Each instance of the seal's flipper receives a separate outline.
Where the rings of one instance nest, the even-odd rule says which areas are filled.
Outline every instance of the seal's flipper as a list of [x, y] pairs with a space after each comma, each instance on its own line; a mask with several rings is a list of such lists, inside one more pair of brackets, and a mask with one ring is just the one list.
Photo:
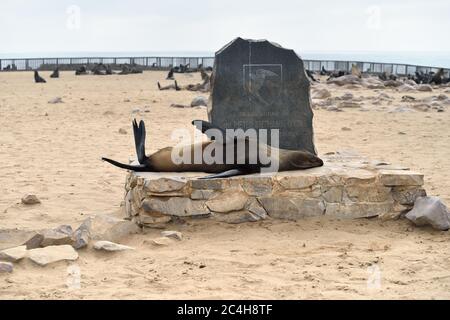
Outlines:
[[133, 122], [133, 127], [135, 142], [136, 151], [138, 159], [139, 164], [144, 164], [147, 158], [145, 152], [145, 146], [146, 134], [145, 125], [143, 121], [144, 120], [141, 120], [139, 126], [138, 125], [136, 119]]
[[249, 172], [245, 170], [239, 169], [233, 169], [231, 170], [225, 171], [221, 173], [216, 174], [203, 177], [199, 178], [199, 179], [203, 180], [212, 179], [224, 178], [236, 176], [249, 174]]
[[137, 172], [150, 172], [146, 166], [142, 165], [140, 165], [136, 166], [123, 164], [113, 160], [106, 158], [102, 158], [102, 160], [111, 164], [115, 166], [120, 168], [129, 170]]

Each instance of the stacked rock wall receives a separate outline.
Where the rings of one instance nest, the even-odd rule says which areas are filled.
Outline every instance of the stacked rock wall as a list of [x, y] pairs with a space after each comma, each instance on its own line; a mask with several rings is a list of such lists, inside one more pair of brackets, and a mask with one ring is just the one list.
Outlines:
[[197, 179], [204, 174], [194, 173], [130, 173], [127, 178], [125, 204], [127, 216], [140, 225], [150, 227], [163, 225], [173, 219], [208, 218], [223, 222], [232, 223], [251, 222], [269, 218], [296, 220], [306, 217], [323, 216], [342, 218], [358, 218], [379, 216], [394, 218], [411, 209], [417, 197], [427, 195], [423, 187], [423, 175], [384, 164], [371, 163], [363, 160], [339, 161], [328, 159], [324, 167], [300, 171], [282, 172], [275, 175], [251, 175], [222, 179], [207, 180]]

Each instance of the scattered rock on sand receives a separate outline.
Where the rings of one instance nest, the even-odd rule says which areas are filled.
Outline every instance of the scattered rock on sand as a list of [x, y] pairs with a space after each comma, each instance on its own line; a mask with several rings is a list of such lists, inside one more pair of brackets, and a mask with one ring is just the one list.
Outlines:
[[431, 86], [432, 85], [426, 84], [422, 84], [417, 86], [417, 90], [423, 92], [432, 92], [433, 90]]
[[398, 91], [401, 92], [411, 92], [416, 91], [416, 88], [412, 86], [407, 84], [404, 84], [399, 87], [398, 86]]
[[191, 106], [179, 104], [171, 104], [170, 107], [173, 108], [191, 108]]
[[173, 240], [167, 237], [161, 237], [152, 240], [151, 243], [156, 246], [167, 246], [173, 243]]
[[44, 238], [41, 243], [42, 248], [43, 247], [63, 245], [70, 245], [73, 243], [72, 236], [73, 231], [70, 225], [63, 225], [53, 229], [48, 229], [41, 232]]
[[130, 250], [134, 250], [134, 248], [128, 246], [122, 245], [108, 241], [99, 241], [94, 244], [94, 249], [99, 250], [101, 250], [111, 252], [116, 252]]
[[56, 262], [63, 261], [73, 261], [78, 259], [78, 254], [71, 245], [62, 245], [60, 246], [49, 246], [49, 247], [33, 249], [28, 251], [28, 258], [32, 261], [41, 266], [45, 266]]
[[399, 81], [395, 80], [386, 80], [388, 81], [384, 81], [384, 85], [387, 87], [399, 87], [403, 85], [403, 83]]
[[54, 104], [63, 103], [63, 101], [61, 97], [58, 97], [54, 98], [47, 102], [50, 104]]
[[326, 82], [329, 84], [335, 84], [339, 86], [350, 85], [352, 84], [357, 85], [361, 84], [362, 80], [358, 77], [353, 75], [345, 75], [343, 76], [331, 79]]
[[349, 101], [343, 101], [339, 103], [338, 107], [341, 108], [360, 108], [361, 106], [361, 104], [353, 101]]
[[183, 236], [181, 232], [173, 231], [162, 231], [161, 234], [164, 237], [166, 237], [181, 241], [183, 238]]
[[415, 202], [414, 207], [406, 216], [406, 218], [413, 222], [415, 225], [420, 226], [430, 225], [434, 228], [438, 230], [446, 231], [450, 229], [450, 213], [448, 209], [442, 201], [437, 197], [418, 197]]
[[[42, 235], [38, 235], [38, 233], [34, 231], [27, 231], [15, 229], [2, 229], [0, 232], [0, 250], [8, 249], [18, 247], [24, 245], [32, 239], [38, 236], [42, 239]], [[40, 245], [40, 241], [39, 243], [38, 245]]]
[[348, 127], [342, 127], [341, 130], [344, 131], [351, 131], [352, 129]]
[[414, 112], [414, 110], [406, 106], [399, 106], [389, 111], [389, 113], [399, 113], [410, 112]]
[[343, 110], [336, 106], [332, 105], [333, 106], [329, 106], [325, 109], [328, 111], [341, 112], [343, 111]]
[[38, 248], [40, 247], [44, 237], [43, 235], [38, 233], [26, 242], [24, 244], [27, 248], [28, 250]]
[[348, 93], [343, 93], [345, 94], [341, 96], [340, 99], [343, 100], [348, 101], [346, 100], [351, 100], [355, 97], [354, 96], [352, 93], [346, 92]]
[[6, 249], [0, 252], [0, 261], [15, 262], [16, 262], [22, 259], [26, 256], [27, 252], [27, 250], [26, 246], [20, 246], [14, 248]]
[[9, 262], [4, 262], [0, 261], [0, 274], [3, 273], [12, 273], [14, 268], [13, 264]]
[[191, 107], [206, 106], [207, 106], [208, 102], [208, 99], [202, 96], [197, 96], [199, 97], [195, 97], [191, 103]]
[[412, 102], [417, 100], [415, 98], [411, 96], [405, 95], [406, 96], [402, 96], [402, 102]]
[[[107, 215], [97, 215], [90, 217], [83, 222], [83, 228], [85, 233], [89, 232], [91, 239], [96, 240], [102, 240], [114, 242], [119, 242], [125, 237], [131, 234], [139, 233], [140, 230], [136, 223], [111, 216]], [[77, 231], [82, 227], [80, 227]]]
[[89, 241], [91, 237], [90, 228], [91, 230], [91, 219], [86, 219], [80, 226], [73, 234], [72, 237], [72, 242], [73, 240], [72, 246], [76, 249], [80, 249], [86, 247], [89, 243]]
[[313, 95], [312, 93], [312, 98], [315, 99], [325, 99], [331, 97], [331, 93], [325, 88], [322, 88], [314, 90]]
[[126, 129], [122, 128], [121, 127], [118, 131], [120, 135], [121, 134], [126, 135], [127, 133]]
[[26, 205], [31, 205], [40, 204], [41, 202], [36, 195], [32, 194], [26, 194], [26, 195], [22, 197], [21, 202]]

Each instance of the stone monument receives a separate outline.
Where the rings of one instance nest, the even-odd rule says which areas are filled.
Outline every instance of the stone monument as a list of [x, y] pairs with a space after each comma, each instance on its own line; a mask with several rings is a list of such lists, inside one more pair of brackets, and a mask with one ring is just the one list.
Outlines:
[[212, 88], [208, 112], [210, 122], [226, 129], [267, 129], [269, 138], [271, 129], [279, 129], [279, 147], [294, 150], [303, 149], [316, 154], [313, 138], [313, 115], [310, 97], [310, 83], [306, 76], [303, 62], [293, 50], [283, 48], [277, 44], [264, 40], [249, 40], [237, 38], [216, 53], [213, 73], [211, 81]]

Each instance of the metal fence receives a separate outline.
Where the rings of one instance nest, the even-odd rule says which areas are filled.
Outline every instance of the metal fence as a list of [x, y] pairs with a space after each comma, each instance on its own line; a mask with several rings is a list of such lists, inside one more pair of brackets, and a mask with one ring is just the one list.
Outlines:
[[[108, 64], [115, 66], [119, 66], [123, 64], [134, 64], [140, 66], [144, 69], [169, 69], [169, 67], [190, 64], [190, 68], [197, 68], [200, 64], [204, 67], [214, 67], [214, 57], [89, 57], [81, 58], [43, 58], [21, 59], [0, 59], [0, 71], [52, 70], [58, 66], [61, 70], [73, 70], [82, 65], [92, 66], [99, 63]], [[364, 72], [378, 74], [384, 72], [395, 74], [402, 76], [413, 74], [417, 71], [426, 73], [438, 71], [441, 68], [406, 64], [349, 61], [321, 60], [304, 60], [305, 68], [312, 71], [320, 71], [323, 67], [328, 71], [351, 71], [352, 65], [355, 64]], [[450, 68], [444, 68], [447, 77], [450, 73]]]
[[[351, 71], [353, 65], [357, 65], [361, 71], [368, 73], [379, 74], [385, 72], [402, 76], [415, 74], [415, 72], [424, 72], [422, 73], [437, 72], [440, 68], [438, 67], [422, 66], [406, 64], [388, 63], [365, 62], [357, 61], [352, 61], [310, 60], [304, 60], [305, 68], [311, 71], [320, 71], [324, 67], [328, 71]], [[444, 68], [444, 72], [448, 78], [450, 72], [450, 68]]]
[[118, 66], [126, 64], [137, 65], [145, 69], [168, 69], [174, 66], [185, 65], [189, 64], [191, 68], [196, 68], [201, 65], [204, 67], [213, 67], [214, 62], [214, 58], [210, 57], [88, 57], [82, 58], [79, 57], [75, 58], [42, 58], [20, 59], [0, 59], [0, 67], [1, 71], [20, 71], [43, 70], [52, 70], [57, 67], [61, 70], [74, 70], [78, 67], [83, 65], [92, 66], [99, 63], [108, 64], [114, 66]]

